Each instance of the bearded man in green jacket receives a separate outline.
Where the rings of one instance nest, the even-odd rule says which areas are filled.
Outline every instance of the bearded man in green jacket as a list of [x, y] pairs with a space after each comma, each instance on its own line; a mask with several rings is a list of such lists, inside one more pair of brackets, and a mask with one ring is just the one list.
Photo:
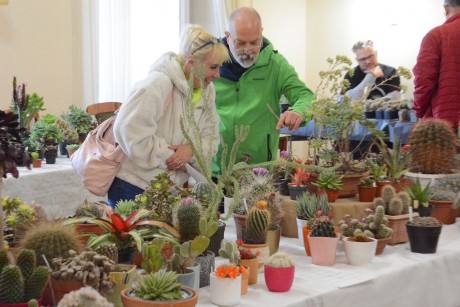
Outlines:
[[[262, 36], [262, 22], [259, 14], [252, 8], [243, 7], [237, 9], [230, 15], [224, 43], [229, 49], [232, 61], [221, 66], [220, 73], [221, 78], [214, 80], [216, 95], [216, 108], [221, 120], [219, 129], [224, 141], [230, 149], [235, 141], [234, 126], [250, 125], [249, 136], [239, 148], [236, 158], [236, 163], [246, 154], [250, 154], [252, 163], [257, 163], [276, 160], [279, 141], [279, 129], [285, 127], [295, 131], [305, 118], [304, 112], [310, 105], [313, 94], [299, 78], [295, 70], [282, 55], [278, 53], [270, 42]], [[275, 114], [280, 114], [279, 100], [283, 94], [291, 104], [290, 108], [278, 119], [268, 108], [267, 103]], [[220, 171], [222, 147], [213, 160], [213, 171], [216, 175]]]

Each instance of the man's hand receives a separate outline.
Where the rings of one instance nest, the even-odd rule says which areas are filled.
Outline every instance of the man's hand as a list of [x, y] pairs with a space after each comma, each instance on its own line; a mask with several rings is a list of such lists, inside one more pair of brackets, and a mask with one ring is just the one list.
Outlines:
[[176, 170], [180, 169], [185, 170], [184, 165], [190, 160], [193, 155], [190, 145], [172, 145], [168, 147], [168, 148], [174, 151], [175, 151], [166, 161], [166, 162], [168, 169], [172, 170]]
[[378, 65], [373, 68], [368, 70], [367, 72], [366, 70], [366, 73], [370, 73], [374, 75], [376, 78], [380, 78], [384, 75], [382, 70], [380, 66]]
[[277, 131], [278, 130], [284, 127], [290, 128], [288, 129], [292, 131], [293, 131], [297, 129], [300, 125], [302, 122], [304, 118], [299, 113], [292, 111], [285, 111], [278, 122], [276, 126]]

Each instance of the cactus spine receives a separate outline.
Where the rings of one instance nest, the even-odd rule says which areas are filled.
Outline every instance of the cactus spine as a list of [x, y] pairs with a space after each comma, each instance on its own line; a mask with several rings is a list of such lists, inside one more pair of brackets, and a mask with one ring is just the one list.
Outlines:
[[31, 299], [36, 299], [41, 297], [42, 292], [48, 282], [49, 274], [48, 268], [44, 266], [39, 266], [33, 271], [29, 279], [26, 280], [24, 284], [25, 293], [24, 294], [24, 301], [28, 301]]
[[266, 209], [267, 203], [266, 201], [258, 201], [256, 205], [249, 210], [246, 225], [246, 235], [245, 242], [249, 244], [265, 244], [266, 240], [267, 233], [270, 220], [270, 212]]
[[409, 142], [411, 146], [412, 154], [413, 171], [429, 174], [444, 174], [452, 172], [452, 162], [454, 158], [458, 141], [449, 123], [443, 120], [437, 119], [430, 119], [428, 120], [424, 120], [418, 123], [411, 132]]
[[201, 208], [192, 198], [188, 197], [181, 201], [177, 209], [176, 215], [178, 231], [180, 232], [181, 236], [181, 243], [192, 240], [200, 234], [199, 227], [200, 220], [201, 216]]
[[16, 263], [19, 267], [21, 270], [23, 276], [25, 280], [29, 279], [33, 272], [35, 268], [36, 262], [36, 256], [34, 251], [25, 249], [21, 251], [21, 252], [18, 256]]

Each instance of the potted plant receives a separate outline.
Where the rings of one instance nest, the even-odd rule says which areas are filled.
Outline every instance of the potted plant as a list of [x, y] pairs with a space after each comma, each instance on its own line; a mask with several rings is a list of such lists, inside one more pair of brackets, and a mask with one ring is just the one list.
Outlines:
[[26, 249], [22, 249], [15, 260], [14, 256], [15, 263], [11, 263], [5, 251], [0, 251], [0, 258], [3, 259], [2, 264], [0, 267], [0, 301], [4, 307], [12, 306], [21, 307], [27, 307], [29, 301], [35, 299], [41, 301], [42, 292], [48, 282], [49, 276], [48, 268], [44, 266], [36, 266], [36, 256], [34, 251]]
[[[405, 191], [397, 192], [393, 186], [389, 185], [383, 187], [382, 192], [382, 197], [373, 199], [375, 207], [382, 206], [385, 210], [386, 216], [388, 220], [388, 225], [393, 231], [392, 237], [388, 244], [392, 245], [400, 243], [404, 243], [408, 241], [407, 233], [405, 225], [409, 218], [409, 209], [411, 202], [410, 196]], [[416, 211], [411, 215], [416, 216], [420, 215]]]
[[71, 157], [74, 152], [79, 149], [80, 145], [81, 144], [68, 144], [70, 145], [66, 145], [66, 147], [65, 147], [68, 153], [68, 156]]
[[175, 272], [158, 271], [158, 272], [147, 275], [142, 281], [132, 288], [124, 289], [121, 293], [121, 298], [122, 302], [125, 307], [154, 306], [163, 306], [167, 300], [169, 304], [168, 306], [176, 307], [195, 306], [198, 300], [198, 295], [197, 291], [191, 288], [180, 285], [177, 281], [177, 276]]
[[111, 303], [97, 291], [93, 287], [86, 286], [74, 291], [72, 291], [64, 295], [62, 299], [58, 303], [57, 307], [78, 306], [84, 306], [85, 303], [92, 306], [105, 307], [113, 307], [113, 304]]
[[369, 171], [370, 176], [375, 183], [376, 187], [375, 197], [380, 197], [383, 186], [391, 183], [390, 181], [385, 179], [385, 170], [384, 166], [379, 164], [375, 162], [370, 159], [367, 159], [365, 163], [365, 164]]
[[66, 146], [70, 144], [74, 144], [79, 143], [79, 139], [78, 132], [75, 130], [70, 128], [70, 126], [68, 122], [62, 118], [62, 114], [61, 117], [56, 120], [56, 124], [58, 128], [62, 132], [63, 136], [63, 140], [59, 143], [59, 150], [61, 155], [65, 155], [69, 156], [67, 150]]
[[141, 267], [142, 269], [137, 272], [137, 281], [139, 282], [143, 280], [145, 276], [151, 273], [157, 272], [161, 269], [165, 267], [166, 262], [162, 254], [162, 250], [164, 243], [163, 239], [156, 238], [149, 242], [144, 242], [142, 248], [142, 256]]
[[351, 265], [358, 266], [367, 264], [371, 262], [375, 254], [376, 254], [377, 240], [371, 237], [368, 237], [368, 235], [360, 230], [356, 230], [352, 236], [344, 238], [344, 242], [345, 252], [348, 260]]
[[250, 249], [244, 247], [244, 240], [237, 240], [236, 245], [237, 243], [239, 253], [239, 257], [238, 264], [249, 268], [249, 277], [248, 284], [251, 285], [257, 283], [259, 270], [259, 266], [260, 266], [258, 257], [260, 256], [260, 251], [253, 251]]
[[289, 291], [293, 283], [295, 271], [295, 265], [293, 259], [288, 255], [282, 252], [277, 252], [264, 260], [264, 275], [266, 284], [269, 291], [274, 292], [285, 292]]
[[[251, 267], [239, 264], [240, 258], [240, 252], [237, 243], [233, 241], [222, 240], [218, 255], [223, 258], [228, 260], [229, 264], [236, 266], [239, 265], [245, 268], [241, 272], [241, 295], [246, 295], [249, 283], [250, 273]], [[257, 278], [258, 269], [257, 264], [251, 268], [256, 272], [256, 282]]]
[[288, 184], [290, 196], [292, 200], [296, 200], [299, 195], [306, 192], [307, 190], [307, 185], [310, 174], [308, 171], [302, 168], [295, 168], [293, 174], [290, 174], [291, 180]]
[[[76, 210], [74, 217], [77, 218], [102, 218], [104, 213], [103, 209], [98, 202], [92, 202], [87, 199], [83, 202], [82, 202]], [[75, 231], [79, 234], [79, 238], [82, 244], [85, 245], [92, 234], [99, 235], [105, 233], [104, 229], [98, 225], [84, 220], [82, 222], [75, 224]]]
[[33, 93], [30, 96], [26, 94], [26, 85], [24, 84], [17, 86], [16, 77], [13, 77], [13, 92], [11, 102], [10, 109], [12, 113], [18, 115], [19, 127], [24, 128], [24, 132], [30, 132], [32, 119], [41, 111], [45, 110], [44, 105], [43, 97], [40, 97], [37, 93]]
[[71, 129], [76, 130], [80, 138], [81, 143], [82, 142], [87, 133], [91, 130], [93, 122], [93, 116], [81, 108], [74, 105], [70, 105], [67, 113], [60, 116], [67, 121]]
[[385, 211], [383, 206], [376, 206], [375, 210], [369, 209], [365, 209], [367, 216], [360, 221], [364, 224], [363, 231], [365, 231], [367, 235], [373, 238], [377, 239], [377, 246], [375, 254], [380, 255], [383, 251], [385, 247], [391, 239], [393, 232], [393, 230], [387, 226], [388, 224], [388, 219], [385, 215]]
[[231, 265], [223, 265], [218, 267], [215, 271], [211, 273], [210, 294], [211, 302], [217, 305], [222, 306], [233, 306], [239, 303], [241, 296], [241, 279], [240, 268], [234, 265], [230, 264]]
[[358, 189], [359, 201], [362, 202], [371, 202], [374, 200], [377, 188], [375, 185], [375, 181], [369, 177], [362, 177], [358, 185]]
[[343, 175], [339, 176], [332, 172], [322, 172], [313, 184], [319, 189], [318, 193], [326, 193], [328, 197], [329, 202], [334, 203], [339, 196], [339, 191], [342, 187], [342, 183]]
[[34, 168], [40, 168], [42, 163], [42, 159], [39, 159], [39, 153], [37, 152], [31, 152], [30, 154], [32, 158], [33, 162], [32, 164]]
[[318, 195], [310, 193], [306, 193], [297, 199], [296, 209], [297, 217], [298, 236], [300, 243], [304, 245], [305, 250], [308, 256], [311, 256], [310, 246], [309, 245], [308, 236], [312, 229], [315, 219], [315, 215], [319, 212], [328, 217], [331, 212], [331, 208], [329, 204], [327, 194], [322, 194]]
[[431, 216], [432, 207], [428, 202], [431, 197], [432, 192], [431, 191], [431, 185], [430, 181], [425, 187], [422, 186], [419, 178], [417, 178], [415, 182], [411, 182], [409, 188], [404, 188], [404, 191], [408, 193], [412, 200], [412, 204], [414, 211], [418, 212], [421, 217]]
[[309, 242], [311, 251], [312, 259], [312, 263], [317, 265], [328, 266], [333, 266], [335, 263], [335, 256], [338, 243], [339, 239], [335, 232], [334, 227], [328, 216], [323, 216], [321, 212], [318, 212], [316, 215], [312, 230], [308, 237]]
[[37, 222], [37, 215], [33, 207], [23, 202], [20, 198], [16, 197], [12, 198], [13, 197], [5, 196], [1, 201], [1, 207], [3, 211], [4, 224], [5, 228], [12, 231], [12, 237], [9, 241], [11, 246], [13, 247], [17, 245], [19, 241], [23, 238], [27, 230], [28, 229]]
[[442, 224], [436, 219], [432, 217], [419, 217], [414, 219], [411, 221], [407, 222], [406, 226], [409, 239], [410, 247], [412, 252], [421, 253], [434, 253], [436, 252], [438, 240], [442, 229]]
[[449, 177], [445, 176], [435, 180], [431, 188], [432, 194], [428, 202], [433, 207], [432, 211], [431, 216], [434, 217], [444, 224], [451, 224], [455, 223], [457, 215], [459, 217], [458, 210], [454, 209], [458, 207], [458, 198], [460, 194], [460, 181], [456, 178]]
[[[280, 165], [278, 166], [274, 166], [272, 170], [275, 184], [278, 189], [280, 194], [284, 196], [290, 196], [288, 185], [293, 169], [284, 165]], [[286, 162], [292, 162], [292, 156], [290, 152], [286, 150], [282, 150], [278, 159], [279, 161]]]

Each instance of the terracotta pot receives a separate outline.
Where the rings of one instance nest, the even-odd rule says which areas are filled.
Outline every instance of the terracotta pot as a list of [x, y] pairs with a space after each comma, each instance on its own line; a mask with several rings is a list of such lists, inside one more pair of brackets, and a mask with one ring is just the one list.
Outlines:
[[340, 190], [328, 190], [318, 189], [317, 193], [319, 194], [317, 195], [323, 194], [327, 194], [328, 200], [329, 203], [333, 203], [339, 198]]
[[243, 240], [243, 231], [246, 227], [246, 225], [247, 215], [245, 215], [235, 214], [234, 212], [233, 216], [235, 223], [235, 225], [237, 240]]
[[382, 194], [382, 190], [385, 185], [388, 185], [392, 183], [389, 181], [383, 181], [381, 182], [377, 182], [376, 185], [377, 185], [376, 194], [375, 196], [377, 197], [381, 197]]
[[124, 307], [149, 307], [153, 306], [172, 307], [192, 307], [196, 306], [198, 299], [198, 295], [197, 291], [191, 288], [186, 287], [182, 286], [181, 289], [187, 293], [191, 295], [191, 296], [185, 299], [176, 301], [166, 301], [161, 302], [145, 300], [133, 297], [129, 295], [132, 289], [128, 288], [123, 290], [121, 293], [121, 299]]
[[335, 262], [336, 251], [339, 239], [339, 237], [311, 237], [311, 232], [308, 237], [309, 242], [311, 251], [312, 259], [312, 263], [317, 265], [326, 266], [334, 266]]
[[241, 295], [243, 295], [247, 294], [249, 282], [250, 272], [250, 268], [246, 266], [245, 265], [246, 271], [247, 272], [241, 273]]
[[311, 252], [309, 242], [308, 237], [311, 231], [309, 228], [308, 230], [306, 226], [303, 226], [302, 229], [304, 245], [305, 250], [307, 255], [310, 256], [311, 256]]
[[33, 168], [40, 168], [42, 165], [42, 159], [34, 159], [33, 162]]
[[101, 234], [107, 233], [104, 229], [97, 225], [95, 224], [87, 223], [85, 224], [76, 224], [75, 227], [76, 232], [79, 234], [79, 239], [81, 243], [85, 246], [86, 246], [87, 242], [90, 237], [90, 235], [82, 235], [82, 233]]
[[411, 184], [409, 179], [407, 178], [402, 177], [398, 179], [400, 181], [396, 183], [391, 182], [390, 184], [394, 187], [397, 193], [405, 190], [403, 189], [406, 188], [410, 188], [410, 186]]
[[379, 255], [382, 254], [384, 249], [388, 243], [391, 239], [391, 237], [387, 237], [389, 238], [385, 238], [377, 239], [377, 246], [376, 250], [375, 255]]
[[[361, 178], [369, 175], [369, 171], [364, 173], [356, 174], [345, 174], [342, 180], [342, 188], [339, 192], [339, 198], [343, 198], [352, 197], [358, 193], [358, 189], [357, 186]], [[320, 174], [314, 173], [310, 173], [310, 176], [308, 185], [309, 191], [314, 192], [318, 190], [312, 183], [316, 181], [319, 175]]]
[[295, 272], [295, 266], [284, 268], [273, 267], [265, 265], [264, 274], [266, 284], [269, 291], [274, 292], [285, 292], [289, 291], [292, 286], [294, 278]]
[[433, 206], [431, 214], [431, 216], [439, 220], [441, 223], [446, 224], [454, 224], [456, 221], [456, 210], [452, 209], [452, 207], [453, 201], [445, 201], [429, 200], [429, 204]]
[[[83, 287], [84, 286], [82, 282], [73, 280], [67, 281], [57, 280], [53, 278], [50, 278], [49, 281], [52, 287], [54, 293], [54, 297], [56, 304], [55, 304], [57, 307], [57, 304], [63, 297], [66, 294], [79, 289]], [[46, 301], [44, 296], [44, 302], [45, 304], [50, 303], [48, 304], [54, 305], [52, 301], [52, 297], [51, 295], [50, 297], [51, 299], [47, 300]]]
[[262, 263], [265, 258], [269, 257], [269, 250], [268, 243], [260, 244], [246, 244], [246, 243], [241, 246], [245, 249], [249, 249], [253, 252], [259, 252], [258, 260], [259, 273], [263, 273], [263, 263]]
[[[386, 216], [388, 220], [388, 224], [387, 226], [393, 230], [393, 233], [391, 238], [388, 244], [391, 245], [408, 242], [408, 237], [406, 228], [406, 224], [409, 220], [409, 214], [404, 214], [402, 215], [393, 216], [389, 215], [384, 215]], [[419, 215], [418, 213], [414, 212], [411, 217], [418, 217]]]
[[258, 267], [259, 265], [257, 257], [252, 259], [241, 259], [239, 260], [239, 264], [249, 268], [249, 278], [248, 283], [249, 285], [256, 284], [258, 279]]
[[378, 187], [370, 187], [362, 186], [358, 186], [358, 190], [359, 200], [361, 202], [371, 202], [374, 200], [377, 188]]

